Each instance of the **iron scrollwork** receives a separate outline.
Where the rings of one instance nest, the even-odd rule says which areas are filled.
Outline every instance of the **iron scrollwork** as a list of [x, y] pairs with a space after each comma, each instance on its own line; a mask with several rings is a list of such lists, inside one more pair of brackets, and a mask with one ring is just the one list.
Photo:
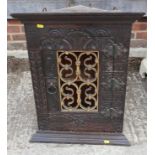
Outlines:
[[80, 112], [78, 111], [85, 112], [97, 112], [98, 110], [98, 89], [99, 69], [99, 52], [97, 51], [57, 51], [57, 57], [59, 84], [60, 97], [61, 107], [61, 111], [65, 111], [70, 112], [70, 111], [75, 112]]

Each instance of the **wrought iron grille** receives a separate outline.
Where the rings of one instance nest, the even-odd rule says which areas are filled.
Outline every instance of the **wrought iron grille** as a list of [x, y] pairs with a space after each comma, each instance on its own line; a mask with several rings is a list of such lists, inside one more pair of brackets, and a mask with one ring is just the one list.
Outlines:
[[97, 51], [57, 51], [58, 76], [59, 80], [59, 90], [61, 106], [61, 111], [65, 112], [97, 112], [98, 110], [98, 97], [99, 69], [99, 52]]

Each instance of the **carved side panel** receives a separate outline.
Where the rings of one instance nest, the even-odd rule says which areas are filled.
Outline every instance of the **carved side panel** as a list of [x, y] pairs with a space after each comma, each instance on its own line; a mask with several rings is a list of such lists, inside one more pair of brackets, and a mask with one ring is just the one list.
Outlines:
[[[36, 35], [38, 34], [36, 28], [30, 24], [26, 24], [28, 25], [25, 25], [26, 36], [27, 40], [28, 54], [29, 54], [30, 66], [32, 79], [34, 94], [36, 105], [38, 117], [39, 117], [39, 115], [43, 113], [47, 113], [47, 104], [46, 87], [44, 77], [44, 75], [42, 63], [42, 58], [40, 50], [36, 50], [39, 42], [36, 38], [37, 37]], [[32, 46], [32, 41], [34, 38], [33, 47]]]

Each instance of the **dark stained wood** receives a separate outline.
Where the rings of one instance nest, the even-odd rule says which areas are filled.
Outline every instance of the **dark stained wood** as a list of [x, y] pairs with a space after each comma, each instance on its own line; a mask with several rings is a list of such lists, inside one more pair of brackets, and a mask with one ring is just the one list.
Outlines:
[[[13, 16], [24, 22], [27, 41], [27, 46], [29, 55], [32, 77], [33, 87], [37, 113], [39, 131], [33, 135], [31, 141], [36, 142], [47, 142], [70, 143], [104, 144], [103, 141], [105, 137], [110, 140], [110, 144], [129, 145], [128, 141], [122, 133], [126, 89], [127, 71], [129, 48], [132, 22], [141, 17], [144, 13], [114, 13], [97, 13], [89, 14], [83, 13], [79, 14], [46, 14], [48, 13], [40, 14], [14, 14]], [[99, 51], [99, 108], [98, 112], [61, 112], [60, 107], [58, 80], [56, 50], [95, 50]], [[43, 24], [43, 28], [37, 28], [36, 24]], [[51, 93], [48, 88], [52, 86], [53, 93]]]
[[141, 19], [144, 14], [145, 13], [137, 12], [139, 13], [121, 12], [106, 12], [102, 13], [19, 13], [11, 14], [11, 16], [17, 18], [22, 21], [25, 22], [31, 22], [42, 21], [46, 21], [47, 23], [51, 23], [49, 22], [52, 21], [52, 24], [57, 23], [57, 24], [60, 23], [67, 24], [74, 23], [79, 24], [79, 20], [81, 24], [92, 23], [96, 24], [97, 23], [103, 23], [108, 22], [112, 23], [115, 22], [117, 23], [121, 21], [122, 22], [128, 22], [126, 23], [132, 22], [136, 20]]
[[59, 143], [66, 143], [83, 144], [87, 144], [104, 145], [119, 145], [130, 146], [130, 144], [126, 138], [122, 133], [91, 133], [83, 132], [79, 134], [79, 133], [72, 132], [72, 133], [61, 132], [47, 131], [39, 131], [33, 135], [30, 141], [31, 142], [39, 142], [52, 143], [50, 142]]

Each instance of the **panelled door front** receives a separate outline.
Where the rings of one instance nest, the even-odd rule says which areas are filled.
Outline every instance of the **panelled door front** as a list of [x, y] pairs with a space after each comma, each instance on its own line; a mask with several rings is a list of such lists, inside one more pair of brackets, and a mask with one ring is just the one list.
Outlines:
[[[45, 89], [47, 100], [47, 112], [40, 112], [39, 117], [47, 122], [46, 125], [39, 125], [40, 129], [58, 131], [78, 131], [101, 132], [122, 132], [122, 126], [124, 106], [126, 81], [126, 77], [128, 50], [127, 52], [129, 39], [122, 36], [119, 41], [117, 38], [117, 26], [119, 30], [120, 25], [111, 26], [107, 25], [97, 26], [90, 26], [86, 25], [81, 26], [75, 25], [61, 25], [53, 26], [45, 23], [45, 29], [36, 29], [35, 25], [26, 24], [26, 28], [28, 40], [28, 45], [30, 50], [35, 52], [40, 55], [41, 61], [40, 59], [43, 77], [45, 84]], [[29, 35], [29, 29], [35, 33], [36, 38]], [[128, 33], [126, 29], [122, 29], [122, 33]], [[35, 47], [39, 47], [39, 49], [35, 49]], [[129, 25], [123, 25], [127, 27]], [[32, 41], [35, 39], [35, 43]]]

